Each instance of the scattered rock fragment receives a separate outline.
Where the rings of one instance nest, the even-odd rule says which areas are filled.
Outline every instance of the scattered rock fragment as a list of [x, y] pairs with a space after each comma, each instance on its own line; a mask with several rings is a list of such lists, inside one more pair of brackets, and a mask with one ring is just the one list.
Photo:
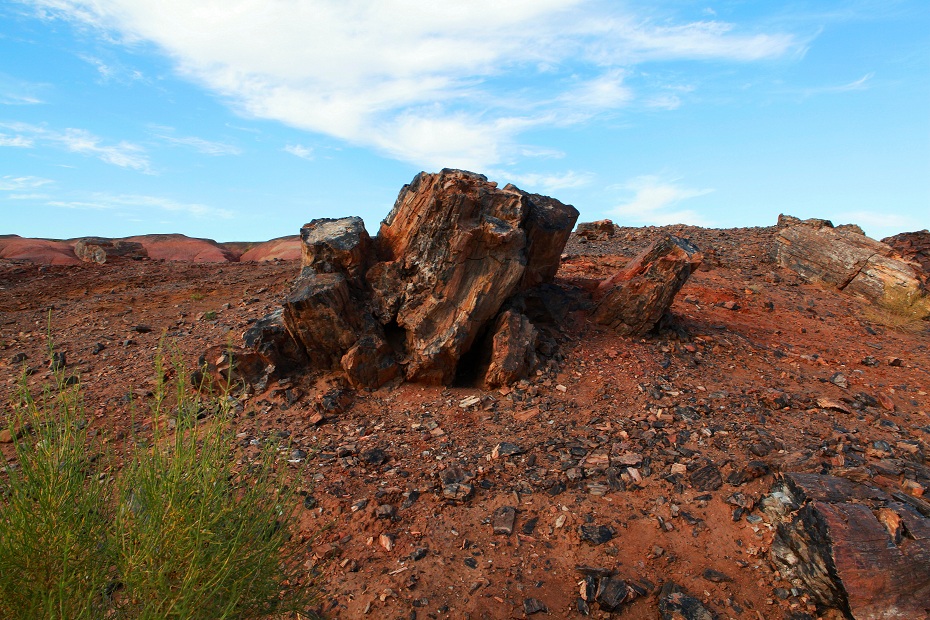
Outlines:
[[492, 521], [492, 526], [494, 534], [512, 535], [516, 517], [516, 508], [509, 506], [503, 506], [495, 510]]
[[613, 527], [606, 525], [582, 525], [578, 527], [581, 541], [587, 542], [595, 546], [603, 544], [613, 539], [615, 532]]
[[659, 613], [662, 620], [715, 620], [719, 617], [707, 608], [701, 601], [691, 595], [681, 587], [674, 583], [668, 582], [663, 585], [659, 595]]

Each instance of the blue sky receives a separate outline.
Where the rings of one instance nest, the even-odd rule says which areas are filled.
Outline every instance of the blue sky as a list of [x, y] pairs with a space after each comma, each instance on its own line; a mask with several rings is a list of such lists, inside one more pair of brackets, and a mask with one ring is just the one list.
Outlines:
[[930, 4], [926, 0], [770, 1], [465, 0], [453, 3], [418, 0], [5, 0], [0, 12], [0, 233], [60, 238], [178, 232], [221, 240], [260, 240], [295, 233], [312, 218], [360, 215], [373, 235], [400, 190], [420, 170], [461, 167], [576, 205], [583, 221], [608, 217], [622, 225], [694, 224], [718, 227], [772, 225], [780, 213], [858, 223], [875, 237], [930, 227]]

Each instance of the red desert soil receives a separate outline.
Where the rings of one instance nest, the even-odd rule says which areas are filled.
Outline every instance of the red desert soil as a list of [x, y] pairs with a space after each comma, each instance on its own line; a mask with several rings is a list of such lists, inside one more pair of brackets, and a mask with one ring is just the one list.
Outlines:
[[62, 265], [75, 265], [81, 262], [73, 252], [73, 244], [63, 241], [28, 238], [22, 238], [16, 235], [2, 235], [0, 239], [0, 259], [24, 260], [39, 264]]
[[[915, 332], [892, 331], [875, 322], [856, 299], [803, 281], [771, 262], [773, 228], [711, 230], [671, 227], [621, 230], [611, 241], [570, 242], [556, 284], [566, 288], [579, 279], [608, 276], [662, 231], [688, 237], [705, 251], [705, 264], [684, 286], [671, 309], [675, 320], [654, 336], [628, 340], [593, 324], [577, 311], [562, 325], [561, 353], [531, 380], [497, 391], [403, 385], [355, 394], [353, 404], [313, 425], [323, 389], [308, 378], [296, 378], [240, 400], [241, 411], [234, 420], [242, 461], [256, 456], [263, 441], [279, 443], [283, 462], [307, 455], [304, 462], [288, 464], [306, 499], [298, 512], [308, 568], [319, 571], [324, 589], [323, 612], [333, 618], [522, 618], [526, 599], [543, 601], [550, 617], [578, 617], [579, 566], [610, 570], [649, 593], [621, 607], [619, 618], [656, 618], [658, 587], [673, 580], [723, 618], [815, 618], [809, 598], [779, 577], [768, 556], [773, 530], [755, 505], [770, 489], [779, 471], [839, 473], [899, 490], [904, 474], [886, 465], [892, 455], [930, 454], [930, 360], [926, 322]], [[67, 357], [67, 370], [80, 376], [93, 431], [117, 447], [131, 429], [130, 392], [143, 419], [160, 340], [180, 351], [189, 367], [208, 345], [238, 341], [250, 323], [277, 308], [299, 270], [298, 262], [197, 264], [149, 261], [50, 267], [0, 260], [0, 401], [9, 402], [24, 363], [34, 386], [48, 379], [46, 344], [48, 336]], [[474, 495], [463, 503], [444, 499], [440, 475], [457, 467], [473, 473]], [[516, 523], [511, 535], [492, 533], [496, 508], [516, 507]], [[750, 461], [764, 462], [772, 471], [750, 481], [744, 474]], [[515, 444], [517, 454], [493, 457], [496, 445]], [[603, 536], [597, 543], [582, 541], [582, 531]], [[592, 617], [610, 617], [592, 605]]]

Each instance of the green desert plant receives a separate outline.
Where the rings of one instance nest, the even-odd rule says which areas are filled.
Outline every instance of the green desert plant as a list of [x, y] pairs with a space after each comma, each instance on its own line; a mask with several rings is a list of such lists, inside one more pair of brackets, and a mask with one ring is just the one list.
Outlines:
[[[291, 612], [303, 613], [314, 601], [294, 547], [289, 542], [296, 499], [274, 467], [274, 454], [270, 452], [245, 472], [236, 471], [225, 399], [207, 401], [188, 384], [186, 371], [177, 364], [170, 386], [157, 362], [157, 385], [151, 411], [151, 433], [135, 436], [127, 448], [122, 469], [112, 477], [101, 475], [112, 459], [93, 459], [78, 386], [69, 386], [60, 372], [56, 383], [35, 401], [24, 380], [8, 422], [14, 431], [16, 464], [7, 463], [0, 500], [0, 618], [279, 618]], [[215, 413], [198, 422], [204, 411]]]

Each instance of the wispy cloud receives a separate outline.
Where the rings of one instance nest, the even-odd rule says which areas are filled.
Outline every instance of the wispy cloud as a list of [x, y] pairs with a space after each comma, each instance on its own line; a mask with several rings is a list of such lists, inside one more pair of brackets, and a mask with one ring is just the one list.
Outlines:
[[588, 121], [592, 116], [619, 110], [639, 97], [660, 108], [674, 109], [680, 102], [636, 92], [626, 79], [639, 63], [660, 59], [750, 62], [788, 55], [802, 44], [790, 33], [743, 32], [734, 24], [713, 20], [657, 23], [619, 3], [602, 0], [476, 0], [462, 3], [426, 3], [403, 0], [314, 0], [274, 3], [263, 0], [164, 0], [155, 4], [146, 0], [33, 0], [42, 14], [77, 21], [128, 42], [153, 42], [172, 59], [178, 72], [226, 98], [243, 114], [269, 119], [374, 149], [394, 158], [424, 166], [446, 165], [485, 169], [508, 162], [525, 148], [517, 137], [527, 129]]
[[677, 180], [664, 180], [658, 176], [644, 175], [633, 179], [616, 188], [633, 195], [608, 212], [613, 216], [618, 217], [621, 221], [640, 224], [657, 225], [683, 224], [710, 225], [696, 210], [678, 208], [680, 203], [686, 200], [709, 194], [715, 190], [709, 188], [701, 189], [683, 187], [677, 184]]
[[588, 185], [595, 179], [594, 173], [569, 171], [563, 173], [549, 174], [536, 173], [514, 174], [501, 171], [490, 171], [489, 176], [503, 179], [516, 185], [526, 191], [547, 193], [563, 189], [576, 188]]
[[239, 155], [243, 153], [242, 149], [234, 145], [191, 136], [180, 137], [176, 137], [168, 135], [159, 135], [158, 137], [171, 144], [188, 147], [200, 153], [214, 156], [229, 155]]
[[88, 131], [81, 129], [69, 128], [62, 131], [50, 129], [44, 126], [16, 122], [14, 123], [0, 123], [0, 127], [20, 134], [14, 139], [28, 143], [28, 147], [39, 143], [52, 144], [72, 152], [95, 157], [106, 163], [147, 173], [152, 173], [149, 161], [142, 146], [125, 141], [114, 144], [108, 144], [101, 138]]
[[88, 210], [119, 210], [133, 214], [152, 215], [161, 211], [183, 213], [198, 218], [221, 218], [228, 219], [233, 217], [233, 213], [228, 210], [197, 203], [186, 203], [163, 197], [156, 196], [124, 194], [118, 195], [102, 193], [96, 193], [82, 199], [74, 200], [58, 200], [46, 202], [50, 206], [67, 209]]
[[825, 94], [831, 94], [851, 92], [868, 90], [871, 86], [871, 80], [875, 77], [875, 72], [870, 72], [855, 80], [844, 84], [836, 85], [829, 85], [802, 89], [798, 91], [801, 95], [810, 96]]
[[34, 141], [31, 139], [20, 135], [12, 136], [0, 133], [0, 146], [10, 147], [29, 148], [34, 147]]
[[0, 72], [0, 105], [16, 106], [27, 105], [35, 105], [45, 103], [40, 95], [50, 87], [46, 84], [36, 83], [25, 81], [2, 72]]
[[283, 150], [286, 152], [298, 157], [309, 160], [314, 160], [313, 150], [312, 148], [297, 144], [293, 145], [286, 145]]
[[52, 180], [39, 177], [27, 176], [22, 176], [16, 177], [8, 175], [0, 178], [0, 191], [19, 191], [41, 187], [45, 185], [52, 184]]

